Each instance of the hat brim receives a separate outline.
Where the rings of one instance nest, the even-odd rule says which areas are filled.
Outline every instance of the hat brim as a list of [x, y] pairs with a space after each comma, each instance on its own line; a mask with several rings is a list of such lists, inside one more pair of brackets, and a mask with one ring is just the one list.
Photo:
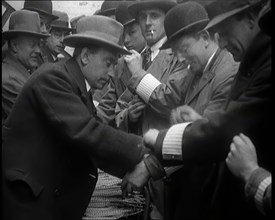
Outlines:
[[170, 48], [172, 42], [181, 35], [192, 33], [203, 30], [207, 25], [209, 21], [209, 19], [204, 19], [199, 21], [198, 21], [191, 24], [179, 30], [170, 36], [169, 39], [166, 40], [160, 49], [165, 49]]
[[147, 1], [145, 2], [138, 2], [131, 4], [128, 6], [128, 10], [131, 16], [137, 19], [140, 11], [144, 9], [153, 8], [158, 8], [162, 9], [165, 13], [177, 4], [175, 2], [165, 1], [157, 2], [159, 1]]
[[207, 26], [206, 25], [205, 29], [209, 29], [215, 26], [228, 18], [241, 12], [245, 10], [250, 7], [251, 7], [250, 5], [246, 5], [240, 8], [235, 9], [225, 13], [223, 13], [214, 17], [215, 18], [211, 19]]
[[124, 26], [131, 24], [137, 21], [134, 19], [132, 19], [122, 24]]
[[35, 8], [29, 7], [25, 8], [23, 9], [25, 9], [38, 12], [38, 13], [43, 15], [49, 18], [50, 22], [58, 19], [59, 17], [52, 14], [50, 14], [46, 12]]
[[2, 33], [2, 37], [5, 39], [8, 39], [15, 36], [26, 35], [32, 36], [38, 38], [47, 38], [51, 35], [47, 34], [45, 34], [27, 31], [11, 30], [10, 31], [6, 31]]
[[115, 15], [115, 10], [117, 9], [114, 8], [112, 8], [107, 10], [101, 11], [100, 11], [96, 14], [99, 15], [107, 16], [111, 15]]
[[122, 55], [129, 55], [132, 53], [122, 48], [120, 45], [107, 40], [99, 36], [88, 36], [84, 34], [74, 34], [72, 35], [66, 36], [63, 41], [63, 43], [67, 46], [75, 48], [76, 46], [81, 45], [92, 45], [90, 44], [96, 45], [100, 45], [108, 47], [112, 49], [112, 51], [116, 52]]

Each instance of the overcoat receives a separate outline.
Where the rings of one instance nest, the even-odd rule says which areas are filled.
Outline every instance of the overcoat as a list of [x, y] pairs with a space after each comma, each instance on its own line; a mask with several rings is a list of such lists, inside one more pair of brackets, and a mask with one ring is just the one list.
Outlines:
[[[212, 173], [212, 176], [205, 185], [201, 192], [204, 194], [199, 213], [203, 219], [224, 219], [243, 218], [260, 219], [262, 218], [254, 207], [249, 205], [245, 200], [243, 183], [242, 185], [237, 178], [231, 174], [224, 162], [229, 151], [229, 147], [233, 137], [240, 134], [241, 132], [250, 137], [256, 148], [258, 159], [258, 163], [265, 168], [271, 170], [272, 160], [272, 145], [268, 144], [273, 142], [273, 133], [271, 128], [273, 111], [272, 102], [272, 96], [273, 92], [272, 83], [271, 60], [271, 38], [261, 33], [255, 38], [242, 61], [238, 72], [234, 80], [227, 103], [225, 108], [208, 115], [208, 119], [202, 119], [194, 122], [186, 128], [181, 139], [182, 151], [182, 159], [176, 161], [167, 157], [164, 162], [161, 155], [162, 144], [168, 130], [161, 131], [159, 135], [154, 149], [158, 156], [165, 164], [169, 163], [198, 164], [202, 164], [206, 165], [210, 163], [216, 162], [217, 166], [216, 172]], [[181, 211], [181, 206], [177, 206], [174, 211], [175, 219], [179, 218]], [[178, 181], [179, 186], [184, 190], [184, 186]], [[183, 193], [178, 190], [177, 194]]]
[[141, 137], [119, 131], [101, 123], [97, 119], [94, 106], [91, 97], [86, 88], [84, 77], [76, 60], [73, 58], [65, 62], [43, 64], [38, 70], [34, 72], [29, 80], [25, 85], [9, 117], [3, 127], [2, 166], [3, 180], [3, 203], [4, 217], [14, 219], [70, 219], [74, 220], [81, 219], [91, 198], [97, 179], [97, 164], [105, 161], [105, 167], [114, 166], [130, 170], [143, 158], [144, 152], [141, 146]]
[[29, 71], [14, 57], [7, 51], [6, 50], [4, 59], [2, 61], [2, 125], [4, 121], [7, 117], [8, 117], [19, 93], [20, 93], [22, 88], [31, 75]]

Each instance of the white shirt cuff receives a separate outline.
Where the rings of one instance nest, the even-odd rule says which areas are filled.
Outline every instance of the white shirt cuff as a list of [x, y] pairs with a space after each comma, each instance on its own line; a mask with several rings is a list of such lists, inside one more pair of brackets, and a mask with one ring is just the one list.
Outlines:
[[271, 184], [271, 176], [266, 178], [260, 183], [260, 184], [254, 197], [254, 199], [256, 206], [260, 212], [261, 211], [264, 214], [263, 199], [266, 188]]
[[149, 73], [144, 76], [137, 87], [136, 91], [139, 96], [147, 103], [148, 103], [151, 95], [157, 86], [158, 87], [161, 83], [156, 78]]
[[182, 138], [185, 128], [192, 122], [187, 122], [189, 123], [185, 123], [177, 124], [171, 127], [166, 134], [166, 135], [163, 142], [162, 151], [163, 159], [166, 160], [182, 160]]

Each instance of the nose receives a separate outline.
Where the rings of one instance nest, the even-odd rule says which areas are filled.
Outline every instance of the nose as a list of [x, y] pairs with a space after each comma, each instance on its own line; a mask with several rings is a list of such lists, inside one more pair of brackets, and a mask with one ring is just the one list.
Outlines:
[[179, 62], [184, 62], [185, 61], [185, 57], [179, 52], [176, 52], [176, 56]]
[[146, 25], [150, 25], [151, 24], [151, 20], [150, 16], [146, 16], [145, 23]]
[[40, 29], [42, 33], [47, 33], [46, 24], [43, 22], [41, 22], [40, 25]]

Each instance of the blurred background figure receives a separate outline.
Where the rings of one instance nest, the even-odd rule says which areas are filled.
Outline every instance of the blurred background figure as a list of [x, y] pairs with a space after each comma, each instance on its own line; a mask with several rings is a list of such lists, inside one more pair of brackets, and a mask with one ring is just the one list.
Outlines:
[[63, 42], [64, 37], [70, 34], [73, 28], [69, 28], [69, 19], [67, 13], [59, 11], [54, 10], [53, 13], [54, 15], [58, 16], [58, 19], [53, 21], [51, 25], [50, 32], [50, 36], [42, 47], [41, 49], [43, 62], [56, 62], [59, 60], [67, 60], [71, 58], [72, 56], [64, 50], [65, 46]]
[[33, 11], [25, 10], [20, 10], [12, 13], [10, 18], [9, 25], [9, 30], [2, 33], [2, 36], [7, 42], [8, 47], [5, 56], [2, 61], [2, 125], [8, 116], [23, 86], [29, 78], [31, 74], [33, 69], [37, 68], [39, 64], [38, 61], [40, 53], [40, 39], [45, 39], [50, 36], [41, 32], [40, 25], [40, 19], [38, 13]]

